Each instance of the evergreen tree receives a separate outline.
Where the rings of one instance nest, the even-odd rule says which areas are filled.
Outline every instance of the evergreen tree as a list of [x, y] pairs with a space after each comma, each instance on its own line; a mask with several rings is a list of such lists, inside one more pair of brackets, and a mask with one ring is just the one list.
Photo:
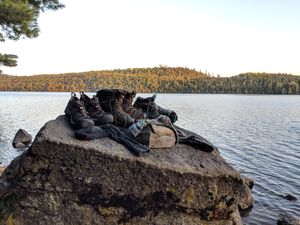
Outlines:
[[[59, 2], [59, 0], [1, 0], [0, 3], [0, 41], [5, 41], [5, 39], [18, 40], [23, 36], [29, 38], [33, 38], [39, 35], [38, 19], [40, 12], [47, 10], [56, 10], [64, 7], [64, 5]], [[17, 56], [10, 54], [0, 54], [0, 65], [9, 66], [17, 66]]]

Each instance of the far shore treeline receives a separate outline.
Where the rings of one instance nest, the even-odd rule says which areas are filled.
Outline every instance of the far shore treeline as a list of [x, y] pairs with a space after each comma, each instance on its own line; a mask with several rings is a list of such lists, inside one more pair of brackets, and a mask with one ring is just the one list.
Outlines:
[[257, 73], [245, 73], [230, 77], [215, 77], [208, 73], [203, 72], [181, 67], [171, 67], [161, 66], [153, 68], [139, 68], [121, 69], [60, 74], [48, 75], [20, 76], [0, 75], [0, 91], [40, 91], [59, 92], [82, 91], [95, 91], [102, 88], [120, 88], [129, 90], [133, 90], [140, 93], [148, 93], [152, 92], [165, 93], [209, 93], [232, 94], [300, 94], [300, 76], [285, 74]]

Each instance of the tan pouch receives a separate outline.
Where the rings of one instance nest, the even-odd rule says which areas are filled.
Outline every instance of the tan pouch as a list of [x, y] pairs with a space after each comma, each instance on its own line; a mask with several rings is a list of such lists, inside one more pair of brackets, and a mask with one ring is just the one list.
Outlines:
[[160, 126], [152, 124], [153, 132], [152, 130], [150, 134], [149, 147], [154, 149], [159, 148], [169, 148], [175, 146], [176, 142], [176, 138], [175, 134], [173, 130], [164, 126]]

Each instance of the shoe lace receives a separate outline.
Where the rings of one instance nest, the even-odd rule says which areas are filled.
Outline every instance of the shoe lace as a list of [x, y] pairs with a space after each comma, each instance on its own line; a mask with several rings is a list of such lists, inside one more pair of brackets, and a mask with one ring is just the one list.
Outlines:
[[88, 113], [85, 108], [83, 102], [78, 99], [78, 101], [76, 101], [76, 103], [82, 116], [88, 116]]
[[101, 115], [104, 112], [100, 105], [100, 104], [97, 97], [94, 96], [91, 100], [90, 98], [90, 102], [91, 104], [94, 109], [93, 111], [92, 109], [91, 116], [97, 115]]
[[92, 102], [95, 107], [97, 111], [102, 111], [102, 107], [101, 109], [100, 104], [98, 98], [94, 96], [92, 99]]

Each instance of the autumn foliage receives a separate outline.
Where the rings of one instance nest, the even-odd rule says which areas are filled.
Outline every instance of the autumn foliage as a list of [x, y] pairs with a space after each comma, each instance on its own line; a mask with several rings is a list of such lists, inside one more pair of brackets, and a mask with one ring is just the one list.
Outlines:
[[0, 91], [42, 91], [59, 92], [82, 91], [95, 91], [102, 88], [119, 88], [131, 90], [141, 93], [159, 92], [162, 93], [220, 93], [243, 94], [299, 94], [300, 76], [296, 76], [285, 74], [255, 73], [246, 73], [231, 77], [215, 77], [203, 72], [181, 67], [176, 68], [163, 66], [152, 68], [136, 68], [96, 71], [76, 73], [70, 73], [50, 75], [18, 76], [0, 75], [1, 80], [0, 85]]

